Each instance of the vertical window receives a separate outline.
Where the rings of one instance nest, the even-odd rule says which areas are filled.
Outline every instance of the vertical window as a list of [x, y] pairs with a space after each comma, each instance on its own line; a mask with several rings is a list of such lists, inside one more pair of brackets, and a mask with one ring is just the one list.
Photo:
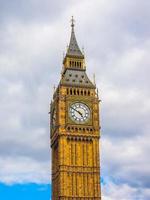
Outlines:
[[77, 147], [75, 143], [74, 145], [75, 151], [74, 149], [75, 153], [74, 156], [75, 154], [75, 165], [77, 165]]
[[71, 164], [73, 164], [73, 144], [71, 142]]
[[70, 95], [72, 95], [72, 89], [70, 89]]

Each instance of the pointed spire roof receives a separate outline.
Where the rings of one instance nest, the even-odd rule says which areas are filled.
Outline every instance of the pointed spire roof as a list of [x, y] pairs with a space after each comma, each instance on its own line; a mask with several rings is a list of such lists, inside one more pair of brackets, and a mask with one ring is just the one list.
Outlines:
[[69, 56], [84, 57], [84, 56], [79, 47], [75, 36], [74, 28], [75, 24], [74, 26], [74, 20], [72, 15], [71, 24], [71, 36], [69, 45], [67, 51], [67, 55]]

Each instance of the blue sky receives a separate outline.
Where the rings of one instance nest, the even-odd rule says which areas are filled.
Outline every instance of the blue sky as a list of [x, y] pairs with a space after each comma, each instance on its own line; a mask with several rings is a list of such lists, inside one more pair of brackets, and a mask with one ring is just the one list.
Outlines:
[[48, 184], [37, 184], [33, 184], [29, 183], [31, 184], [18, 184], [10, 185], [0, 184], [0, 193], [2, 198], [3, 196], [3, 200], [8, 200], [12, 199], [16, 200], [20, 200], [20, 197], [23, 200], [27, 200], [25, 199], [32, 200], [34, 197], [37, 200], [45, 199], [49, 199], [51, 193], [50, 192], [50, 185]]
[[102, 191], [103, 200], [150, 200], [150, 161], [149, 157], [150, 147], [149, 143], [150, 137], [149, 131], [150, 129], [150, 92], [149, 88], [150, 82], [149, 76], [150, 72], [150, 28], [149, 24], [150, 20], [150, 1], [136, 0], [95, 0], [91, 1], [87, 0], [64, 0], [60, 1], [42, 0], [17, 0], [9, 1], [0, 1], [0, 119], [0, 191], [1, 199], [8, 199], [7, 195], [11, 195], [12, 199], [17, 200], [18, 196], [24, 193], [24, 187], [28, 192], [24, 195], [30, 195], [26, 199], [36, 200], [41, 197], [44, 200], [50, 199], [49, 186], [51, 182], [50, 169], [51, 171], [51, 157], [49, 145], [49, 119], [48, 117], [49, 105], [53, 92], [53, 86], [58, 84], [62, 67], [63, 52], [65, 52], [70, 38], [70, 20], [72, 15], [74, 15], [76, 36], [80, 47], [84, 47], [86, 59], [87, 73], [92, 81], [94, 72], [96, 75], [96, 83], [99, 90], [101, 100], [101, 110], [100, 117], [102, 130], [101, 131], [101, 173], [103, 178]]

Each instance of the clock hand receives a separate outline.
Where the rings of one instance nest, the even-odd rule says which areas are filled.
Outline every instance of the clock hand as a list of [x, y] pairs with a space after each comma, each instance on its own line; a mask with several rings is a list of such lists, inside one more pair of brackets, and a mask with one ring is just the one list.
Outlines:
[[83, 116], [81, 112], [77, 110], [78, 113], [82, 116]]
[[83, 114], [79, 111], [75, 109], [72, 107], [70, 107], [81, 115], [82, 118], [83, 116]]

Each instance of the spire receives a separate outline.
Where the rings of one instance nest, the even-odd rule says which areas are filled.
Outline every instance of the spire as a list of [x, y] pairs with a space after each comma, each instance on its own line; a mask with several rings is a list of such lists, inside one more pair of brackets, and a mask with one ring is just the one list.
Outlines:
[[71, 36], [69, 46], [67, 50], [67, 55], [71, 56], [84, 57], [84, 56], [81, 51], [77, 43], [75, 35], [74, 28], [75, 25], [74, 24], [75, 21], [72, 15], [71, 24]]

